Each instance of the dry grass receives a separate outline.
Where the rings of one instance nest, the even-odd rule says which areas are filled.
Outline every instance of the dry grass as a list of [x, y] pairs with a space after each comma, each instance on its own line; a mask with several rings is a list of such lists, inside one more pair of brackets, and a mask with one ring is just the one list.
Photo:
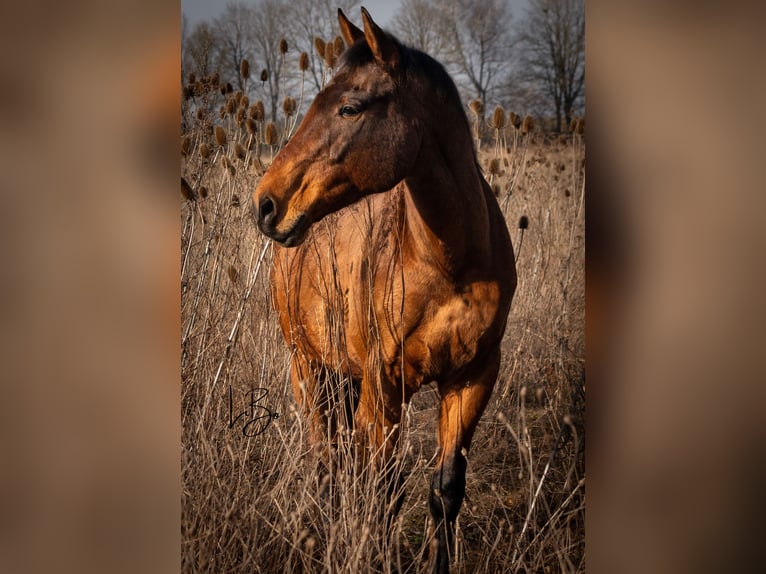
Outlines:
[[[328, 464], [352, 469], [331, 474], [320, 472], [321, 462], [309, 447], [306, 424], [294, 407], [288, 376], [290, 358], [271, 306], [268, 275], [273, 249], [253, 225], [249, 200], [263, 170], [257, 139], [229, 121], [226, 137], [229, 146], [216, 146], [210, 117], [189, 120], [181, 172], [190, 187], [182, 206], [182, 416], [183, 422], [182, 559], [184, 572], [420, 572], [426, 563], [428, 519], [427, 491], [434, 460], [438, 393], [432, 384], [417, 394], [403, 416], [399, 450], [406, 494], [400, 513], [389, 523], [381, 519], [384, 501], [377, 494], [376, 477], [344, 463], [354, 452], [350, 436]], [[459, 518], [453, 572], [584, 572], [584, 469], [584, 149], [579, 136], [554, 144], [535, 143], [508, 127], [507, 145], [489, 144], [480, 161], [498, 194], [517, 250], [519, 281], [503, 346], [504, 356], [495, 392], [477, 431], [469, 458], [466, 499]], [[230, 428], [230, 419], [248, 409], [248, 390], [257, 389], [254, 408]], [[244, 421], [262, 416], [244, 430], [255, 437], [243, 435]], [[528, 229], [519, 231], [520, 217], [528, 217]], [[202, 143], [210, 150], [206, 159], [199, 153]], [[490, 176], [490, 160], [497, 160]]]

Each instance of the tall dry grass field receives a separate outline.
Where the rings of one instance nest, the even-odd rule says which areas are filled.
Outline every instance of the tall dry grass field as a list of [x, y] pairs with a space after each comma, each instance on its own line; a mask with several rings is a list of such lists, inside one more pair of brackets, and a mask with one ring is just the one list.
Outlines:
[[[393, 521], [380, 520], [387, 501], [377, 495], [376, 477], [343, 462], [354, 455], [351, 434], [323, 466], [309, 444], [306, 420], [296, 411], [289, 382], [290, 357], [272, 307], [268, 278], [274, 248], [255, 228], [248, 201], [280, 140], [257, 112], [241, 114], [211, 83], [186, 101], [182, 152], [182, 241], [182, 413], [183, 427], [182, 554], [183, 572], [423, 572], [427, 558], [429, 513], [427, 491], [435, 459], [438, 394], [433, 383], [417, 393], [403, 415], [398, 454], [406, 497]], [[452, 565], [455, 572], [584, 572], [584, 147], [579, 134], [548, 144], [535, 132], [523, 134], [511, 124], [489, 131], [479, 159], [504, 211], [516, 250], [519, 281], [503, 345], [503, 362], [492, 399], [480, 423], [468, 458], [467, 495], [458, 520]]]

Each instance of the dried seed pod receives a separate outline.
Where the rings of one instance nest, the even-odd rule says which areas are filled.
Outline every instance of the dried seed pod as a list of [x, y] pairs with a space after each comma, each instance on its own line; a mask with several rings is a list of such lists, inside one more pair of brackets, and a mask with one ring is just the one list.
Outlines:
[[265, 111], [263, 102], [259, 99], [255, 104], [255, 113], [251, 114], [252, 118], [257, 121], [262, 121], [265, 117]]
[[215, 128], [215, 139], [219, 146], [225, 146], [227, 140], [225, 131], [222, 126], [218, 125]]
[[181, 178], [181, 192], [183, 197], [189, 201], [196, 201], [196, 195], [190, 185], [183, 176]]
[[521, 131], [523, 134], [527, 134], [532, 131], [534, 125], [532, 117], [530, 115], [526, 115], [523, 121]]
[[320, 37], [315, 37], [314, 42], [314, 46], [320, 58], [324, 58], [326, 49], [326, 43]]
[[470, 108], [473, 113], [477, 116], [482, 116], [484, 109], [483, 103], [478, 99], [474, 99], [470, 104]]
[[302, 72], [304, 72], [308, 70], [309, 64], [309, 58], [307, 53], [303, 51], [300, 55], [299, 62], [299, 67]]
[[205, 143], [201, 143], [199, 147], [199, 153], [202, 159], [207, 159], [210, 155], [210, 150], [209, 146]]
[[257, 132], [257, 124], [255, 120], [251, 117], [246, 118], [246, 128], [249, 134], [254, 136]]
[[284, 99], [283, 104], [283, 111], [286, 116], [290, 117], [295, 114], [296, 108], [296, 102], [294, 98], [289, 96]]
[[238, 141], [235, 145], [235, 154], [238, 159], [243, 160], [245, 159], [246, 155], [246, 151], [244, 147]]
[[269, 75], [267, 70], [266, 69], [262, 69], [260, 77], [262, 82], [264, 82], [268, 81]]
[[282, 38], [279, 43], [279, 50], [282, 55], [285, 55], [288, 51], [288, 44], [285, 38]]
[[518, 225], [519, 229], [520, 229], [524, 230], [528, 228], [529, 222], [528, 218], [526, 215], [522, 215], [519, 220]]
[[336, 58], [340, 56], [344, 52], [345, 48], [345, 43], [341, 37], [337, 36], [334, 41], [334, 50]]
[[324, 59], [325, 63], [328, 68], [334, 68], [336, 61], [336, 56], [333, 44], [327, 43], [324, 53]]
[[268, 145], [275, 145], [277, 141], [277, 132], [276, 127], [273, 122], [269, 122], [266, 127], [265, 134], [265, 143]]
[[240, 74], [243, 79], [248, 79], [250, 75], [250, 72], [249, 63], [247, 59], [242, 59], [240, 67]]
[[506, 116], [504, 111], [502, 107], [497, 106], [494, 111], [492, 119], [492, 124], [493, 128], [499, 130], [504, 128], [506, 124]]

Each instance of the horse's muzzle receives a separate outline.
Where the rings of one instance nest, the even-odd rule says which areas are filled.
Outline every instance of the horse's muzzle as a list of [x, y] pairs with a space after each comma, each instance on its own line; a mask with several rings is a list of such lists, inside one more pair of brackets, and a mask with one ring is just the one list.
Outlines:
[[251, 205], [252, 211], [258, 227], [263, 234], [286, 247], [296, 246], [303, 242], [309, 225], [309, 221], [305, 214], [300, 215], [292, 221], [288, 230], [280, 231], [277, 227], [280, 220], [276, 202], [267, 194], [257, 200], [254, 197]]

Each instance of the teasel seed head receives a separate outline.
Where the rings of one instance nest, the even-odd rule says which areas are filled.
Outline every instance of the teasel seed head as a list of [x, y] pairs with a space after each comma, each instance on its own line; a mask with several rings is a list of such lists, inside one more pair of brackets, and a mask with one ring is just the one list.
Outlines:
[[196, 201], [196, 195], [191, 187], [184, 177], [181, 177], [181, 192], [184, 198], [192, 202]]
[[279, 50], [282, 55], [285, 55], [288, 51], [288, 44], [285, 38], [282, 38], [279, 43]]
[[300, 55], [299, 62], [299, 67], [302, 72], [304, 72], [308, 70], [309, 64], [309, 58], [307, 53], [303, 51]]
[[530, 115], [526, 115], [524, 118], [522, 125], [521, 131], [523, 134], [527, 134], [532, 131], [534, 125], [532, 117]]
[[225, 105], [222, 105], [219, 110], [219, 117], [221, 120], [225, 119], [226, 115], [227, 114]]
[[333, 44], [327, 44], [324, 51], [324, 59], [325, 63], [328, 68], [334, 68], [336, 61], [336, 56]]
[[226, 111], [228, 114], [233, 115], [236, 109], [237, 105], [236, 98], [232, 96], [227, 99], [226, 104]]
[[322, 58], [325, 56], [326, 44], [323, 39], [318, 37], [314, 37], [314, 46], [319, 56]]
[[243, 79], [248, 79], [250, 75], [250, 69], [248, 60], [243, 58], [241, 62], [240, 69], [240, 74]]
[[337, 36], [334, 41], [334, 51], [336, 58], [340, 56], [344, 51], [345, 49], [345, 44], [341, 36]]
[[252, 118], [257, 121], [262, 121], [265, 117], [265, 111], [263, 102], [259, 99], [255, 104], [256, 110], [255, 108], [255, 113], [251, 114]]
[[521, 126], [522, 119], [519, 115], [514, 112], [510, 112], [509, 116], [509, 120], [512, 125], [517, 129]]
[[210, 150], [209, 146], [205, 143], [201, 143], [199, 147], [199, 153], [200, 155], [203, 159], [207, 159], [210, 155]]
[[246, 111], [247, 111], [245, 107], [239, 107], [236, 114], [236, 120], [237, 124], [244, 124], [246, 116]]
[[249, 134], [254, 136], [257, 132], [257, 124], [255, 120], [251, 117], [246, 118], [246, 127], [247, 131]]
[[222, 147], [226, 145], [227, 140], [225, 131], [222, 126], [216, 124], [215, 129], [215, 139], [218, 145]]
[[481, 116], [483, 113], [483, 105], [481, 101], [482, 100], [476, 99], [470, 103], [470, 108], [473, 113], [477, 116]]
[[264, 68], [261, 72], [260, 77], [261, 81], [265, 83], [267, 80], [268, 82], [269, 75], [267, 70], [265, 69]]
[[518, 225], [519, 229], [523, 230], [527, 229], [529, 225], [529, 221], [527, 216], [526, 215], [522, 215], [519, 220]]
[[208, 190], [206, 186], [202, 185], [204, 186], [200, 186], [199, 190], [199, 194], [202, 199], [207, 198], [208, 194]]
[[498, 159], [496, 158], [492, 158], [489, 163], [488, 170], [488, 172], [492, 175], [498, 175], [500, 172], [500, 164]]
[[503, 129], [506, 124], [506, 117], [505, 112], [501, 106], [497, 106], [494, 111], [492, 121], [492, 126], [497, 130]]
[[296, 108], [296, 102], [294, 98], [289, 96], [284, 99], [283, 104], [283, 111], [286, 116], [290, 117], [295, 114]]
[[246, 152], [245, 148], [238, 141], [235, 145], [235, 154], [238, 159], [243, 160], [244, 160], [246, 156]]
[[248, 108], [249, 104], [250, 104], [249, 99], [246, 95], [243, 95], [240, 99], [239, 103], [239, 107], [244, 108]]
[[227, 269], [227, 274], [232, 283], [237, 284], [239, 275], [238, 272], [234, 266], [230, 265]]
[[277, 141], [277, 132], [276, 127], [273, 122], [269, 122], [266, 127], [265, 132], [265, 143], [268, 145], [275, 145]]
[[221, 158], [221, 164], [223, 168], [229, 172], [232, 176], [235, 175], [236, 171], [232, 163], [231, 163], [226, 155], [222, 155]]

